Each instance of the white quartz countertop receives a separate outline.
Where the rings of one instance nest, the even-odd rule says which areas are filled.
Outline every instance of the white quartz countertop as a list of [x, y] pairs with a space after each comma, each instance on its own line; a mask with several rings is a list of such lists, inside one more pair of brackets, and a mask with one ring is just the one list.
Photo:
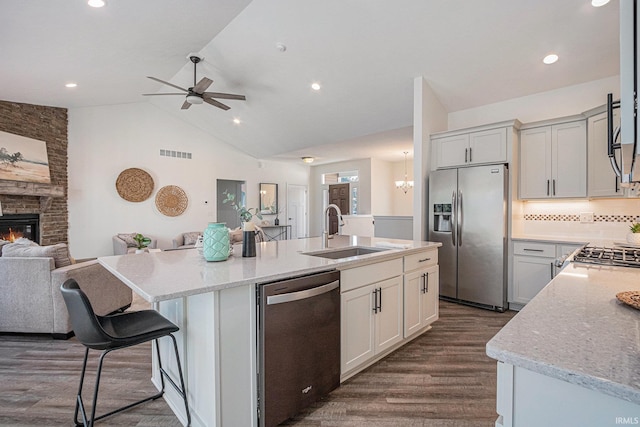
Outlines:
[[603, 266], [590, 266], [571, 263], [511, 320], [486, 346], [486, 352], [492, 358], [542, 374], [595, 390], [635, 403], [640, 405], [640, 311], [619, 302], [616, 298], [616, 294], [623, 291], [640, 290], [640, 269]]
[[342, 269], [381, 261], [441, 246], [441, 243], [351, 236], [334, 236], [329, 243], [330, 248], [353, 246], [384, 247], [389, 249], [380, 252], [336, 260], [306, 255], [302, 252], [312, 252], [322, 250], [322, 238], [313, 238], [265, 242], [256, 244], [257, 257], [241, 257], [241, 245], [235, 245], [233, 254], [228, 260], [220, 262], [207, 262], [199, 249], [192, 249], [102, 257], [97, 259], [104, 267], [125, 283], [144, 299], [150, 302], [154, 302], [214, 291], [247, 284], [262, 283], [333, 269]]

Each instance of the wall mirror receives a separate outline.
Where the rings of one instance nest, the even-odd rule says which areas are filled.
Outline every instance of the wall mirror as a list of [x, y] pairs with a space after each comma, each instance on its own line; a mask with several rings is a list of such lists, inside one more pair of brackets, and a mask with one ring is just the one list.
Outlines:
[[278, 211], [277, 201], [278, 199], [278, 185], [273, 183], [260, 183], [260, 210], [262, 214], [276, 214]]

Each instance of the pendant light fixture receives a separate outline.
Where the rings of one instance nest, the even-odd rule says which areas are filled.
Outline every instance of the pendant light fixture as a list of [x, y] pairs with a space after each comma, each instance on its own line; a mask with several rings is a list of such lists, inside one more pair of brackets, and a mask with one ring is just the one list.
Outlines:
[[395, 181], [396, 188], [401, 189], [402, 189], [405, 194], [406, 194], [409, 189], [413, 188], [414, 184], [414, 181], [409, 181], [408, 179], [407, 168], [407, 156], [408, 152], [406, 151], [404, 152], [405, 158], [405, 168], [404, 181]]

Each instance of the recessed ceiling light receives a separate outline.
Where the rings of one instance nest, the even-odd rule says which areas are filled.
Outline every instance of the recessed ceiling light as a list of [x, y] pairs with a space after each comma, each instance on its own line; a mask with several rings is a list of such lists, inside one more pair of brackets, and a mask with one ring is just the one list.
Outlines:
[[103, 0], [88, 0], [87, 4], [92, 7], [97, 8], [99, 8], [105, 6], [106, 2]]
[[596, 7], [600, 7], [606, 5], [611, 0], [592, 0], [591, 2], [592, 6]]
[[64, 85], [66, 86], [65, 87], [69, 88], [73, 88], [77, 87], [77, 83], [68, 83]]
[[311, 88], [316, 91], [319, 91], [321, 87], [319, 83], [315, 82], [311, 84]]
[[238, 118], [234, 118], [233, 121], [234, 124], [240, 124], [241, 122], [242, 121]]
[[558, 55], [554, 54], [550, 54], [546, 56], [545, 56], [543, 60], [544, 63], [547, 64], [552, 64], [558, 61], [559, 58]]

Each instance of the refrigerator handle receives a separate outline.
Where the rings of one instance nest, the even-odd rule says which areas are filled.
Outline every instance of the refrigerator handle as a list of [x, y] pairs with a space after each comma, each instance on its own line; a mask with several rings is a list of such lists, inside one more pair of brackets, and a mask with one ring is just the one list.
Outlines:
[[451, 232], [452, 244], [455, 248], [456, 244], [457, 224], [457, 212], [456, 195], [456, 191], [454, 190], [452, 194], [452, 223]]
[[458, 230], [457, 234], [458, 246], [462, 246], [462, 231], [464, 218], [463, 205], [463, 196], [461, 191], [458, 191], [458, 213], [457, 217], [458, 221], [457, 222]]

